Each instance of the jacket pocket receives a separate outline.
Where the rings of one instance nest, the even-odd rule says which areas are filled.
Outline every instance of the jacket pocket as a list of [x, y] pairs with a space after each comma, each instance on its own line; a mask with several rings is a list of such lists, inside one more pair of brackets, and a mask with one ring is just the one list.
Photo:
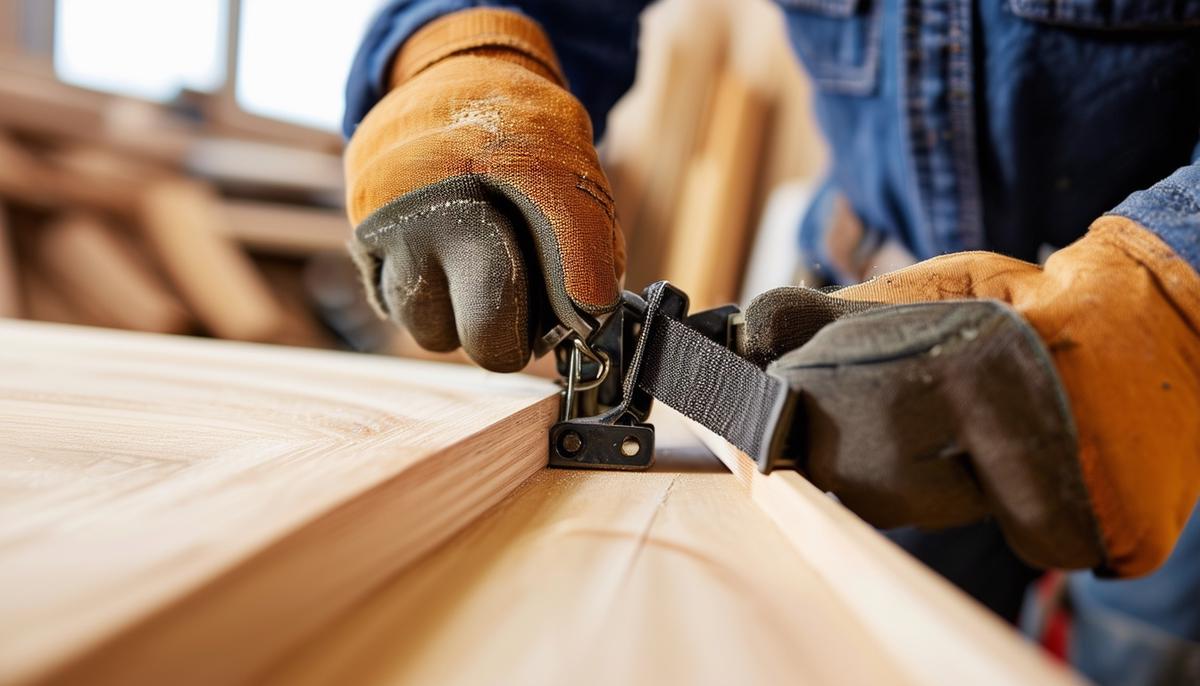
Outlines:
[[783, 10], [791, 42], [817, 87], [827, 92], [855, 95], [868, 95], [875, 90], [878, 79], [881, 41], [880, 26], [880, 10], [883, 0], [776, 0]]
[[1008, 0], [1008, 7], [1015, 16], [1045, 23], [1072, 27], [1116, 30], [1120, 29], [1165, 30], [1200, 26], [1200, 0]]

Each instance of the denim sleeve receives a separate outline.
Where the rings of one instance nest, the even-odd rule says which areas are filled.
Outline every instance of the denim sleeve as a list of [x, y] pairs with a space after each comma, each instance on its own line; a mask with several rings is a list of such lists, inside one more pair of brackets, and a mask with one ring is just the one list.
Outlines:
[[347, 81], [343, 133], [348, 139], [363, 117], [385, 93], [392, 56], [407, 38], [427, 23], [449, 13], [475, 7], [500, 7], [519, 11], [539, 22], [547, 33], [558, 55], [572, 92], [582, 102], [592, 119], [596, 140], [602, 136], [608, 111], [633, 83], [637, 58], [636, 41], [639, 14], [651, 0], [612, 0], [605, 2], [586, 0], [390, 0], [371, 22], [354, 60]]
[[1181, 168], [1165, 179], [1146, 190], [1133, 193], [1108, 214], [1124, 216], [1137, 222], [1156, 234], [1200, 274], [1200, 158], [1190, 165]]

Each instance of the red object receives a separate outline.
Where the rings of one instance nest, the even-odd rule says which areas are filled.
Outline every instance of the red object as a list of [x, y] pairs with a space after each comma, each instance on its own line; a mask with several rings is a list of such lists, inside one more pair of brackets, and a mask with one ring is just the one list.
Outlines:
[[1044, 650], [1062, 662], [1068, 662], [1068, 650], [1072, 621], [1071, 612], [1065, 601], [1065, 576], [1060, 572], [1048, 572], [1037, 583], [1037, 598], [1044, 618], [1039, 642]]

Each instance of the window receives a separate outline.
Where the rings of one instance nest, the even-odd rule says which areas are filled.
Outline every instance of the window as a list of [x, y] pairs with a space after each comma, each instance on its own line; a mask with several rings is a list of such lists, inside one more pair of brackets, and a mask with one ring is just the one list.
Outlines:
[[378, 0], [242, 0], [236, 96], [240, 106], [251, 113], [331, 130], [339, 130], [344, 103], [344, 84], [357, 46], [371, 17], [382, 3]]
[[181, 88], [209, 91], [218, 89], [224, 79], [225, 0], [57, 0], [55, 17], [54, 66], [60, 78], [75, 85], [161, 101], [173, 98]]
[[[183, 88], [216, 93], [224, 87], [229, 0], [55, 0], [54, 62], [56, 71], [62, 80], [79, 86], [161, 101], [170, 100]], [[240, 0], [235, 97], [241, 108], [253, 114], [332, 131], [339, 130], [344, 101], [344, 82], [356, 49], [370, 19], [384, 0]]]

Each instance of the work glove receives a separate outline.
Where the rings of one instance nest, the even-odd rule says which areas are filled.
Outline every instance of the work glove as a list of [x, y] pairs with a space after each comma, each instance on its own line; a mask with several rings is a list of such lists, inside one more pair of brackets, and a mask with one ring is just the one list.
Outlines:
[[1200, 488], [1200, 276], [1159, 238], [1129, 219], [1109, 215], [1095, 222], [1086, 237], [1052, 255], [1043, 267], [991, 253], [973, 252], [945, 255], [829, 294], [803, 289], [781, 289], [764, 294], [746, 310], [744, 354], [780, 373], [799, 394], [806, 417], [796, 431], [806, 432], [807, 454], [800, 467], [808, 478], [876, 526], [946, 527], [994, 517], [1013, 550], [1034, 566], [1095, 569], [1107, 575], [1134, 576], [1149, 572], [1165, 560], [1192, 511]]
[[610, 312], [617, 304], [625, 254], [609, 187], [593, 146], [591, 121], [581, 104], [570, 94], [549, 40], [533, 21], [513, 11], [474, 9], [450, 14], [430, 23], [408, 39], [394, 60], [390, 92], [368, 113], [353, 135], [345, 155], [349, 218], [357, 228], [350, 248], [363, 276], [370, 301], [378, 313], [406, 327], [423, 348], [445, 352], [461, 346], [479, 365], [495, 371], [517, 371], [525, 365], [538, 337], [558, 323], [586, 333], [592, 316]]

